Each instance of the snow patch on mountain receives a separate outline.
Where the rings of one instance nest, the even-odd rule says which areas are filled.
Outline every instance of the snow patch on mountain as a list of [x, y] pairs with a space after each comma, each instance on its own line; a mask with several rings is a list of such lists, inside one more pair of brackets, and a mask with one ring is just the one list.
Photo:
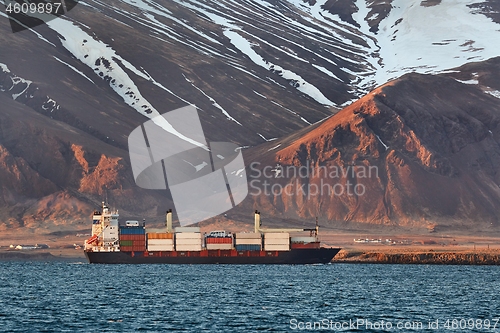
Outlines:
[[[274, 138], [268, 139], [261, 134], [262, 133], [257, 133], [259, 137], [260, 136], [264, 141], [268, 142], [273, 141], [278, 139], [276, 138]], [[244, 146], [243, 148], [245, 148]]]
[[478, 85], [479, 83], [479, 81], [475, 79], [465, 80], [461, 80], [457, 79], [455, 80], [464, 84], [474, 85]]
[[267, 97], [259, 93], [254, 90], [253, 91], [254, 93], [259, 96], [265, 99], [267, 99]]
[[495, 97], [500, 99], [500, 91], [496, 90], [484, 90], [484, 92]]
[[265, 60], [258, 54], [254, 51], [250, 42], [235, 31], [225, 30], [224, 35], [229, 38], [232, 44], [243, 53], [247, 55], [254, 63], [281, 76], [290, 82], [291, 85], [310, 97], [317, 101], [317, 102], [326, 106], [333, 106], [335, 104], [324, 96], [319, 89], [306, 81], [299, 75], [278, 65]]
[[381, 84], [408, 72], [415, 71], [421, 73], [437, 73], [451, 68], [458, 67], [468, 62], [485, 60], [498, 55], [498, 45], [500, 45], [500, 35], [499, 26], [490, 19], [483, 15], [475, 13], [468, 5], [483, 2], [479, 0], [443, 0], [435, 6], [420, 6], [421, 0], [393, 0], [391, 13], [380, 24], [380, 29], [377, 38], [377, 43], [380, 47], [380, 54], [383, 67], [375, 76], [377, 82]]
[[53, 56], [54, 59], [61, 63], [65, 65], [80, 75], [89, 81], [95, 84], [93, 80], [89, 78], [89, 77], [79, 70], [77, 69], [73, 66], [63, 61], [55, 56]]
[[[13, 100], [26, 104], [35, 97], [35, 93], [39, 88], [31, 81], [18, 76], [11, 72], [7, 65], [0, 63], [0, 73], [8, 75], [0, 83], [0, 92], [7, 92]], [[44, 112], [51, 113], [60, 109], [60, 105], [54, 100], [48, 96], [42, 97], [43, 96], [38, 96], [37, 104]]]
[[10, 71], [7, 65], [6, 65], [2, 63], [0, 63], [0, 69], [2, 69], [2, 72], [6, 73], [10, 73]]
[[0, 83], [0, 91], [5, 92], [12, 92], [16, 88], [22, 87], [22, 91], [15, 93], [11, 93], [12, 100], [16, 100], [17, 98], [25, 93], [33, 82], [29, 80], [25, 80], [25, 79], [13, 74], [10, 70], [6, 64], [0, 63], [0, 67], [3, 73], [7, 73], [10, 80], [10, 84], [7, 84], [6, 80], [2, 83]]
[[62, 19], [57, 19], [47, 22], [48, 26], [59, 34], [62, 45], [83, 63], [93, 69], [97, 76], [108, 82], [111, 88], [130, 106], [143, 115], [152, 119], [156, 124], [172, 134], [196, 146], [207, 148], [206, 145], [198, 142], [177, 131], [167, 120], [162, 117], [157, 117], [161, 114], [143, 97], [135, 84], [120, 65], [120, 64], [129, 69], [133, 68], [135, 73], [141, 73], [143, 77], [148, 77], [146, 74], [142, 73], [131, 64], [120, 57], [110, 46], [99, 40], [97, 40], [72, 23]]
[[186, 81], [191, 84], [192, 88], [193, 87], [200, 92], [206, 97], [209, 99], [213, 106], [220, 110], [224, 115], [228, 119], [238, 124], [238, 125], [242, 126], [243, 125], [234, 118], [221, 106], [217, 103], [215, 99], [214, 99], [203, 91], [202, 89], [198, 87], [190, 80], [183, 74], [182, 74]]
[[313, 64], [311, 65], [320, 71], [337, 80], [342, 82], [335, 74], [323, 67], [315, 64]]

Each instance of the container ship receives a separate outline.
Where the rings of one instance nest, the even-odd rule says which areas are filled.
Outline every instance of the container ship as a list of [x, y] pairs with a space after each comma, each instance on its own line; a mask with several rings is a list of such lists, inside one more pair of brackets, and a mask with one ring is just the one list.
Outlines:
[[[107, 205], [103, 202], [101, 211], [94, 211], [92, 222], [92, 237], [85, 241], [84, 252], [89, 263], [110, 264], [308, 264], [329, 263], [341, 248], [330, 248], [322, 247], [318, 239], [318, 225], [313, 229], [261, 229], [260, 212], [256, 211], [254, 216], [255, 228], [252, 232], [229, 233], [225, 231], [213, 231], [202, 235], [199, 227], [182, 227], [172, 228], [172, 210], [168, 211], [166, 215], [166, 227], [161, 230], [146, 229], [144, 221], [130, 221], [120, 224], [118, 211], [111, 211]], [[309, 232], [309, 236], [290, 237], [291, 233]]]

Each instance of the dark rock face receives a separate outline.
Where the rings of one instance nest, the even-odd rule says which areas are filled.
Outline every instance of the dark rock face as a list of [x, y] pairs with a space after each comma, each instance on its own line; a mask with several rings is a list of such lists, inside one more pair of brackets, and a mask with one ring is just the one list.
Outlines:
[[[323, 215], [333, 219], [376, 223], [431, 225], [440, 221], [467, 221], [479, 219], [485, 223], [496, 223], [497, 177], [497, 150], [496, 107], [493, 97], [448, 78], [409, 76], [385, 87], [326, 121], [316, 124], [375, 87], [377, 81], [369, 79], [385, 61], [377, 37], [383, 38], [384, 21], [392, 11], [392, 1], [374, 0], [367, 3], [368, 8], [356, 8], [362, 3], [351, 0], [321, 1], [322, 11], [315, 13], [318, 0], [306, 0], [300, 3], [279, 0], [259, 2], [201, 1], [146, 3], [129, 1], [97, 2], [69, 13], [63, 29], [40, 25], [36, 31], [12, 34], [7, 19], [0, 22], [0, 228], [86, 221], [91, 210], [106, 197], [126, 216], [160, 216], [172, 205], [167, 193], [140, 190], [133, 181], [127, 149], [127, 135], [156, 111], [162, 113], [193, 103], [198, 109], [208, 141], [231, 141], [243, 147], [255, 147], [271, 139], [282, 138], [249, 152], [253, 160], [272, 165], [338, 168], [333, 181], [319, 176], [274, 179], [284, 186], [290, 183], [298, 187], [294, 195], [251, 197], [248, 201], [273, 214], [302, 218]], [[492, 93], [499, 90], [498, 59], [476, 64], [469, 64], [447, 76], [468, 81], [477, 72], [479, 84]], [[366, 194], [313, 196], [301, 190], [305, 186], [322, 188], [322, 181], [347, 191], [363, 188]], [[494, 0], [471, 5], [475, 12], [498, 21], [498, 6]], [[482, 59], [480, 48], [467, 41], [475, 59]], [[440, 0], [421, 1], [421, 6], [437, 6]], [[401, 16], [393, 24], [406, 24]], [[64, 37], [65, 28], [75, 32]], [[374, 34], [365, 32], [365, 22]], [[237, 41], [248, 43], [246, 50]]]
[[93, 136], [63, 122], [49, 118], [29, 107], [0, 94], [0, 102], [3, 107], [0, 117], [0, 212], [0, 230], [22, 227], [38, 228], [58, 225], [62, 228], [74, 226], [78, 223], [87, 223], [90, 214], [106, 197], [117, 207], [121, 208], [121, 214], [125, 216], [158, 216], [172, 204], [164, 195], [141, 190], [134, 183], [130, 169], [127, 151], [105, 143]]
[[[467, 85], [447, 77], [413, 74], [408, 74], [379, 88], [309, 131], [267, 145], [257, 152], [249, 153], [249, 160], [259, 161], [261, 170], [266, 165], [279, 166], [286, 176], [269, 179], [270, 183], [276, 184], [274, 193], [252, 196], [254, 205], [292, 217], [309, 218], [319, 215], [328, 219], [394, 225], [402, 225], [432, 228], [436, 224], [448, 224], [489, 227], [500, 222], [500, 211], [497, 204], [500, 199], [500, 127], [500, 106], [497, 98], [486, 94], [475, 86]], [[290, 189], [299, 186], [306, 190], [292, 196], [279, 192], [288, 185]], [[301, 168], [309, 168], [310, 173], [296, 176], [286, 171]], [[344, 175], [326, 174], [325, 170], [343, 170]], [[339, 189], [335, 194], [328, 190], [328, 186]], [[262, 184], [264, 177], [254, 183]], [[253, 178], [260, 172], [254, 171]], [[354, 194], [356, 185], [359, 191]], [[351, 195], [347, 190], [350, 185]]]

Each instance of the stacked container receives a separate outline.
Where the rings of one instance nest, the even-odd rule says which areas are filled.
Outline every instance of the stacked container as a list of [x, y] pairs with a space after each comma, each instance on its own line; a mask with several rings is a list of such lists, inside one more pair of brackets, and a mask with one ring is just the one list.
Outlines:
[[317, 239], [316, 237], [291, 237], [291, 248], [294, 249], [315, 249], [320, 248], [320, 243]]
[[265, 233], [264, 236], [264, 250], [267, 251], [286, 251], [290, 250], [290, 238], [289, 233]]
[[200, 228], [198, 227], [179, 227], [175, 228], [175, 233], [200, 233]]
[[145, 228], [142, 226], [121, 226], [119, 230], [120, 232], [120, 251], [126, 252], [139, 251], [146, 251], [146, 241]]
[[174, 233], [147, 233], [147, 248], [148, 252], [161, 251], [174, 251]]
[[235, 244], [236, 250], [241, 251], [260, 251], [262, 247], [262, 235], [259, 233], [236, 233], [235, 238]]
[[207, 237], [205, 238], [206, 242], [206, 246], [207, 250], [231, 250], [233, 247], [233, 239], [230, 235], [226, 237]]
[[[202, 234], [199, 232], [176, 232], [175, 237], [175, 251], [202, 251]], [[180, 228], [176, 228], [176, 230]]]

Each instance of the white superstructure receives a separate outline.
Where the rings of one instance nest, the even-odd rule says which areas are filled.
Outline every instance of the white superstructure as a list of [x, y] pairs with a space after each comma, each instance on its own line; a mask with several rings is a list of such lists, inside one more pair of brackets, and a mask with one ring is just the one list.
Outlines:
[[85, 244], [86, 247], [93, 247], [102, 251], [119, 251], [119, 227], [118, 220], [119, 216], [118, 211], [111, 211], [105, 202], [102, 202], [102, 211], [94, 211], [92, 221], [93, 219], [92, 228], [92, 236]]

